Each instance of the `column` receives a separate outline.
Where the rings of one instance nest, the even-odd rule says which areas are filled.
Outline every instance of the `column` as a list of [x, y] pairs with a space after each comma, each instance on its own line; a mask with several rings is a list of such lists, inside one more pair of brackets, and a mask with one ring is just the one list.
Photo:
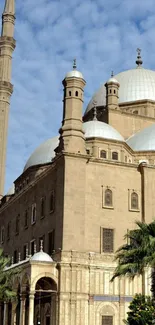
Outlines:
[[17, 304], [14, 300], [12, 303], [12, 308], [11, 321], [11, 325], [16, 325], [16, 310]]
[[25, 325], [25, 310], [26, 296], [23, 294], [21, 294], [20, 299], [20, 325]]
[[4, 312], [3, 321], [3, 325], [8, 325], [8, 303], [6, 302], [4, 302]]
[[30, 292], [29, 295], [29, 320], [28, 325], [34, 325], [34, 292]]

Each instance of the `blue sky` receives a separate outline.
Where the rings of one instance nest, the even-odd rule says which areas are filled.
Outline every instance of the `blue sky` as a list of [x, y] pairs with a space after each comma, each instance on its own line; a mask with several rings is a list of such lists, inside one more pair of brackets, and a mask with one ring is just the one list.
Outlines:
[[[14, 86], [14, 93], [11, 100], [8, 141], [6, 179], [6, 191], [21, 173], [28, 158], [35, 148], [45, 140], [58, 134], [58, 130], [61, 124], [62, 116], [62, 80], [67, 72], [71, 69], [73, 60], [76, 56], [78, 68], [83, 74], [87, 83], [85, 90], [85, 109], [93, 94], [110, 75], [112, 69], [115, 74], [121, 71], [135, 67], [136, 53], [136, 47], [141, 48], [145, 68], [155, 69], [155, 11], [154, 0], [143, 1], [139, 0], [71, 0], [16, 0], [16, 25], [15, 38], [18, 44], [14, 53], [12, 82]], [[0, 11], [2, 12], [4, 0], [0, 4]]]

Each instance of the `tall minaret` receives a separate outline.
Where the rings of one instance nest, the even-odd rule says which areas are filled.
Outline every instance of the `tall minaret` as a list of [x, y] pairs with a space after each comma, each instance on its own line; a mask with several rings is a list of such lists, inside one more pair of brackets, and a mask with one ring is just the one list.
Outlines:
[[13, 87], [11, 83], [12, 58], [12, 54], [15, 48], [15, 41], [13, 37], [14, 36], [15, 14], [15, 0], [5, 0], [5, 5], [4, 10], [2, 16], [2, 30], [0, 40], [0, 198], [3, 194], [4, 188], [5, 173], [6, 157], [8, 122], [10, 99], [13, 91]]
[[85, 142], [85, 138], [83, 128], [82, 114], [83, 104], [83, 99], [84, 87], [86, 83], [83, 77], [82, 73], [76, 70], [76, 61], [74, 59], [73, 70], [67, 73], [63, 82], [64, 89], [63, 108], [63, 117], [62, 126], [60, 130], [59, 129], [60, 134], [59, 145], [55, 152], [63, 152], [61, 151], [80, 154], [86, 154]]

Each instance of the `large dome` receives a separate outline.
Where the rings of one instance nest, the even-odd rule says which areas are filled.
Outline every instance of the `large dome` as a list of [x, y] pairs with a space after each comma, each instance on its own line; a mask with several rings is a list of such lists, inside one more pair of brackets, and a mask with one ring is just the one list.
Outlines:
[[126, 141], [129, 146], [135, 151], [155, 151], [155, 124], [154, 124], [150, 126], [145, 128], [134, 135], [132, 136]]
[[[54, 158], [55, 154], [54, 150], [58, 145], [59, 138], [57, 135], [56, 137], [48, 139], [37, 148], [32, 154], [25, 165], [24, 170], [24, 171], [30, 167], [33, 166], [46, 163], [51, 162], [52, 158]], [[124, 141], [124, 139], [118, 131], [108, 124], [95, 120], [84, 123], [83, 124], [83, 128], [85, 133], [85, 137], [88, 138], [94, 137], [98, 137], [106, 139], [110, 139], [118, 141]]]
[[52, 138], [47, 140], [38, 147], [35, 150], [31, 155], [30, 157], [26, 163], [24, 169], [24, 171], [30, 167], [31, 166], [42, 164], [46, 163], [51, 162], [51, 159], [54, 158], [55, 154], [54, 149], [57, 147], [58, 143], [58, 136]]
[[[140, 66], [137, 67], [137, 68], [130, 70], [125, 71], [118, 74], [113, 77], [118, 81], [120, 85], [119, 92], [119, 103], [127, 102], [146, 99], [155, 101], [155, 71], [145, 69]], [[97, 106], [104, 106], [106, 103], [106, 93], [105, 82], [101, 87], [93, 96], [87, 107], [85, 114], [90, 111], [93, 107], [94, 106], [93, 101], [97, 102]]]

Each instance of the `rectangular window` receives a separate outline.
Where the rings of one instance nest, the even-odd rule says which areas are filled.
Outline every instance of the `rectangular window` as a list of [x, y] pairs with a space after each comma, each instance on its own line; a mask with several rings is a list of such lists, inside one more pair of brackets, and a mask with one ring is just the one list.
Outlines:
[[11, 222], [8, 222], [7, 229], [7, 240], [11, 239], [10, 238], [10, 234]]
[[14, 264], [18, 262], [18, 253], [16, 249], [14, 252], [14, 254], [13, 258]]
[[1, 230], [1, 244], [5, 243], [4, 242], [4, 238], [5, 240], [4, 235], [5, 232], [4, 227], [2, 227]]
[[114, 229], [103, 228], [102, 241], [102, 251], [106, 253], [112, 253], [114, 250]]
[[19, 224], [20, 220], [20, 216], [19, 214], [16, 218], [15, 232], [17, 236], [19, 233]]
[[109, 316], [105, 315], [106, 316], [102, 316], [102, 325], [113, 325], [113, 316]]
[[28, 243], [26, 243], [23, 248], [23, 259], [24, 261], [27, 257], [28, 253]]
[[54, 190], [50, 193], [50, 196], [49, 200], [50, 198], [49, 205], [49, 209], [51, 213], [54, 212], [55, 206], [55, 195]]
[[41, 212], [40, 215], [42, 219], [45, 215], [45, 197], [42, 197], [41, 200]]
[[32, 206], [31, 215], [31, 224], [34, 224], [36, 221], [36, 204], [35, 202]]
[[33, 239], [30, 243], [30, 252], [31, 256], [35, 255], [33, 254], [36, 253], [36, 241], [34, 240]]
[[52, 231], [48, 233], [48, 254], [51, 255], [52, 255], [55, 245], [55, 230], [53, 229]]
[[29, 211], [25, 210], [24, 219], [24, 227], [27, 228], [28, 228], [28, 212]]

